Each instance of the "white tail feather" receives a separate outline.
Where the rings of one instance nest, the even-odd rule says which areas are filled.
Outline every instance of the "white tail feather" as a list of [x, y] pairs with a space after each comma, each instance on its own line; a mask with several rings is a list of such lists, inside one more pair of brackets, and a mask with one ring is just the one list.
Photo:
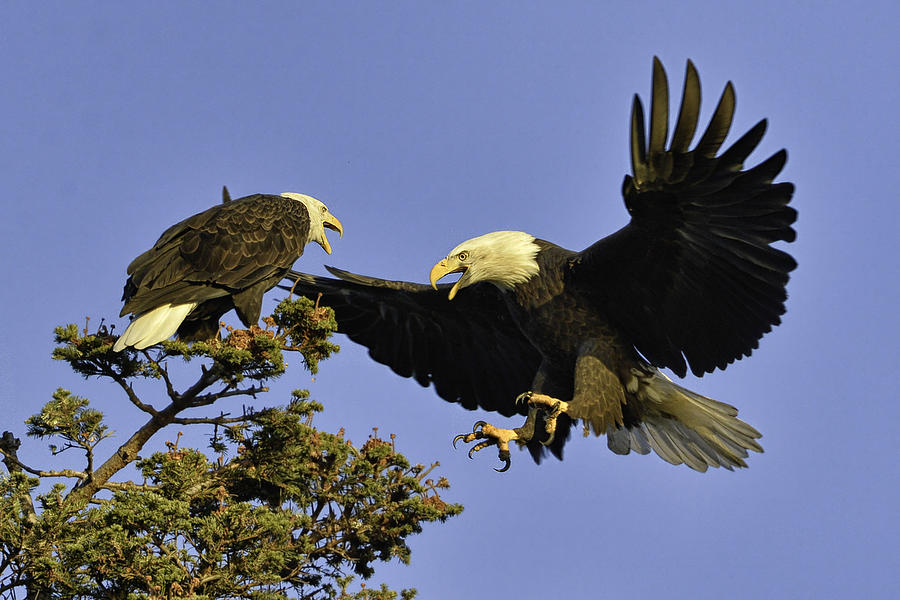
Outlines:
[[673, 464], [684, 464], [702, 473], [709, 467], [721, 467], [731, 470], [735, 467], [745, 467], [749, 449], [761, 453], [763, 448], [755, 441], [762, 436], [757, 430], [737, 418], [738, 411], [734, 407], [693, 392], [674, 383], [657, 370], [652, 372], [633, 370], [638, 382], [628, 382], [628, 388], [635, 388], [643, 423], [631, 428], [610, 428], [607, 432], [609, 449], [620, 454], [627, 454], [632, 450], [645, 455], [651, 448], [663, 459]]
[[136, 317], [129, 325], [114, 345], [113, 350], [117, 352], [129, 346], [139, 349], [143, 349], [167, 339], [173, 335], [187, 316], [199, 303], [194, 302], [185, 304], [176, 305], [166, 304]]

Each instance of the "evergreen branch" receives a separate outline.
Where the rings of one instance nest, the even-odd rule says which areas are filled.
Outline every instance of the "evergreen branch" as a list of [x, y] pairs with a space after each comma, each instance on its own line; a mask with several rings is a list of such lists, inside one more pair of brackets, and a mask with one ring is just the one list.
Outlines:
[[253, 414], [237, 417], [224, 417], [226, 416], [204, 418], [206, 417], [198, 417], [194, 418], [182, 417], [175, 418], [172, 422], [173, 424], [184, 425], [206, 424], [215, 425], [224, 425], [247, 422], [253, 418]]
[[202, 367], [202, 374], [199, 380], [182, 394], [175, 393], [173, 399], [172, 406], [177, 406], [179, 411], [185, 408], [191, 407], [196, 398], [206, 389], [221, 379], [225, 373], [225, 369], [220, 363], [216, 363], [210, 368]]
[[19, 459], [17, 455], [17, 451], [22, 442], [9, 431], [5, 431], [0, 439], [0, 452], [3, 456], [3, 462], [9, 473], [13, 473], [25, 471], [33, 475], [40, 476], [40, 471], [28, 466]]
[[[174, 401], [178, 394], [173, 385], [169, 376], [167, 367], [165, 368], [160, 367], [158, 370], [160, 376], [165, 383], [167, 395]], [[153, 364], [158, 364], [157, 361], [151, 361], [155, 363]]]
[[229, 384], [226, 388], [219, 392], [201, 395], [196, 397], [191, 403], [191, 407], [205, 406], [213, 403], [221, 398], [245, 395], [256, 398], [256, 394], [268, 391], [268, 386], [253, 386], [249, 388], [241, 388], [229, 389], [234, 384]]
[[177, 393], [171, 404], [162, 410], [154, 410], [150, 419], [123, 444], [104, 463], [77, 486], [71, 490], [67, 498], [77, 505], [85, 503], [98, 491], [103, 488], [114, 474], [136, 459], [141, 449], [155, 433], [174, 422], [180, 412], [188, 408], [202, 405], [197, 403], [198, 396], [205, 390], [218, 381], [225, 373], [225, 368], [216, 362], [210, 369], [203, 368], [201, 378], [181, 395]]
[[109, 481], [101, 486], [101, 488], [110, 491], [134, 491], [139, 490], [143, 491], [152, 490], [160, 490], [159, 486], [147, 484], [138, 484], [130, 481], [126, 482], [117, 482]]
[[[0, 593], [4, 593], [8, 591], [12, 590], [23, 585], [21, 580], [21, 576], [17, 572], [15, 579], [11, 579], [9, 583], [4, 584], [0, 584]], [[12, 598], [16, 598], [13, 595]]]
[[140, 400], [133, 388], [123, 376], [118, 372], [110, 368], [106, 368], [103, 373], [114, 380], [124, 391], [130, 402], [142, 411], [151, 415], [157, 414], [157, 410], [151, 405], [147, 404]]
[[[94, 461], [94, 457], [93, 448], [96, 443], [94, 444], [85, 444], [84, 448], [87, 464], [85, 470], [89, 476], [93, 471]], [[99, 443], [99, 440], [96, 442]]]
[[43, 478], [53, 478], [57, 477], [66, 478], [75, 478], [80, 480], [84, 480], [88, 478], [90, 474], [87, 472], [78, 471], [73, 469], [62, 469], [64, 470], [52, 471], [44, 471], [32, 472], [37, 476]]

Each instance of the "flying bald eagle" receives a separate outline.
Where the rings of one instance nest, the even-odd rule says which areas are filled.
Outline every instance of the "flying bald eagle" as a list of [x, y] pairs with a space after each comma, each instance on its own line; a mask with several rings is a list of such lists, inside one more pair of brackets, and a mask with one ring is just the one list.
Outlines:
[[182, 340], [209, 339], [217, 333], [222, 315], [233, 307], [246, 327], [259, 321], [263, 295], [280, 281], [303, 252], [307, 242], [317, 242], [330, 255], [331, 248], [325, 234], [325, 227], [342, 234], [342, 225], [323, 203], [310, 196], [294, 193], [275, 195], [257, 194], [233, 200], [223, 187], [223, 202], [168, 228], [152, 248], [139, 256], [129, 265], [123, 296], [125, 304], [119, 316], [131, 313], [136, 315], [114, 346], [115, 352], [130, 347], [142, 349], [165, 340], [177, 332]]
[[[681, 108], [668, 146], [668, 83], [661, 63], [654, 58], [648, 138], [645, 134], [643, 105], [634, 97], [631, 121], [631, 157], [633, 174], [625, 177], [622, 192], [631, 220], [627, 226], [578, 253], [519, 231], [497, 231], [461, 243], [435, 265], [430, 274], [431, 286], [372, 278], [330, 269], [339, 280], [292, 273], [298, 292], [317, 296], [335, 309], [340, 331], [369, 348], [371, 357], [425, 386], [433, 384], [440, 398], [468, 407], [528, 416], [522, 427], [504, 430], [479, 420], [471, 432], [453, 439], [474, 444], [468, 454], [496, 445], [507, 470], [510, 441], [527, 446], [537, 461], [545, 448], [560, 458], [573, 421], [597, 435], [606, 434], [610, 450], [619, 454], [656, 452], [664, 460], [703, 471], [710, 467], [745, 467], [749, 449], [761, 453], [760, 432], [737, 418], [737, 409], [674, 384], [659, 369], [668, 368], [682, 378], [689, 368], [697, 377], [749, 355], [785, 311], [786, 285], [796, 262], [772, 243], [795, 240], [796, 211], [788, 206], [794, 188], [791, 183], [772, 183], [787, 161], [784, 149], [746, 171], [742, 164], [759, 143], [767, 126], [764, 119], [717, 157], [732, 122], [736, 96], [729, 81], [705, 132], [690, 150], [698, 122], [701, 89], [695, 66], [688, 60]], [[438, 279], [455, 272], [463, 273], [455, 284], [436, 286]]]

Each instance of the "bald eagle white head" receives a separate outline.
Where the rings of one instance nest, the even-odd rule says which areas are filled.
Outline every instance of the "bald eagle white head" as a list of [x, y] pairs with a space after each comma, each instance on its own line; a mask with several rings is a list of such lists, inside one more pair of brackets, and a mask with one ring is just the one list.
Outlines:
[[539, 268], [536, 258], [540, 248], [532, 235], [519, 231], [497, 231], [468, 240], [455, 247], [447, 256], [434, 266], [430, 274], [431, 285], [437, 290], [437, 281], [449, 273], [460, 272], [464, 273], [450, 290], [448, 298], [452, 300], [459, 290], [480, 281], [486, 281], [492, 283], [501, 289], [510, 289], [538, 274]]
[[342, 238], [342, 228], [340, 224], [334, 216], [330, 214], [326, 205], [312, 196], [291, 192], [284, 192], [280, 196], [299, 201], [306, 206], [309, 214], [309, 235], [308, 242], [317, 242], [328, 254], [332, 254], [332, 250], [325, 233], [325, 227], [337, 231]]

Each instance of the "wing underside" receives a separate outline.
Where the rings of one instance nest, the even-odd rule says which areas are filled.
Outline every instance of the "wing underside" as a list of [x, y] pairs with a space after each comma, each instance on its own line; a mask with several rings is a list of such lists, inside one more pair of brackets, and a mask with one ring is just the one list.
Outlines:
[[413, 378], [423, 386], [433, 385], [439, 396], [445, 400], [459, 403], [469, 409], [481, 408], [510, 416], [524, 411], [513, 403], [517, 395], [528, 390], [540, 363], [540, 357], [511, 320], [499, 291], [490, 284], [478, 284], [464, 288], [452, 302], [447, 300], [447, 286], [440, 286], [438, 292], [426, 285], [372, 278], [329, 268], [339, 279], [334, 279], [292, 272], [287, 277], [295, 281], [294, 292], [314, 298], [322, 293], [321, 301], [335, 310], [339, 331], [355, 342], [367, 347], [373, 359], [388, 366], [400, 376]]

